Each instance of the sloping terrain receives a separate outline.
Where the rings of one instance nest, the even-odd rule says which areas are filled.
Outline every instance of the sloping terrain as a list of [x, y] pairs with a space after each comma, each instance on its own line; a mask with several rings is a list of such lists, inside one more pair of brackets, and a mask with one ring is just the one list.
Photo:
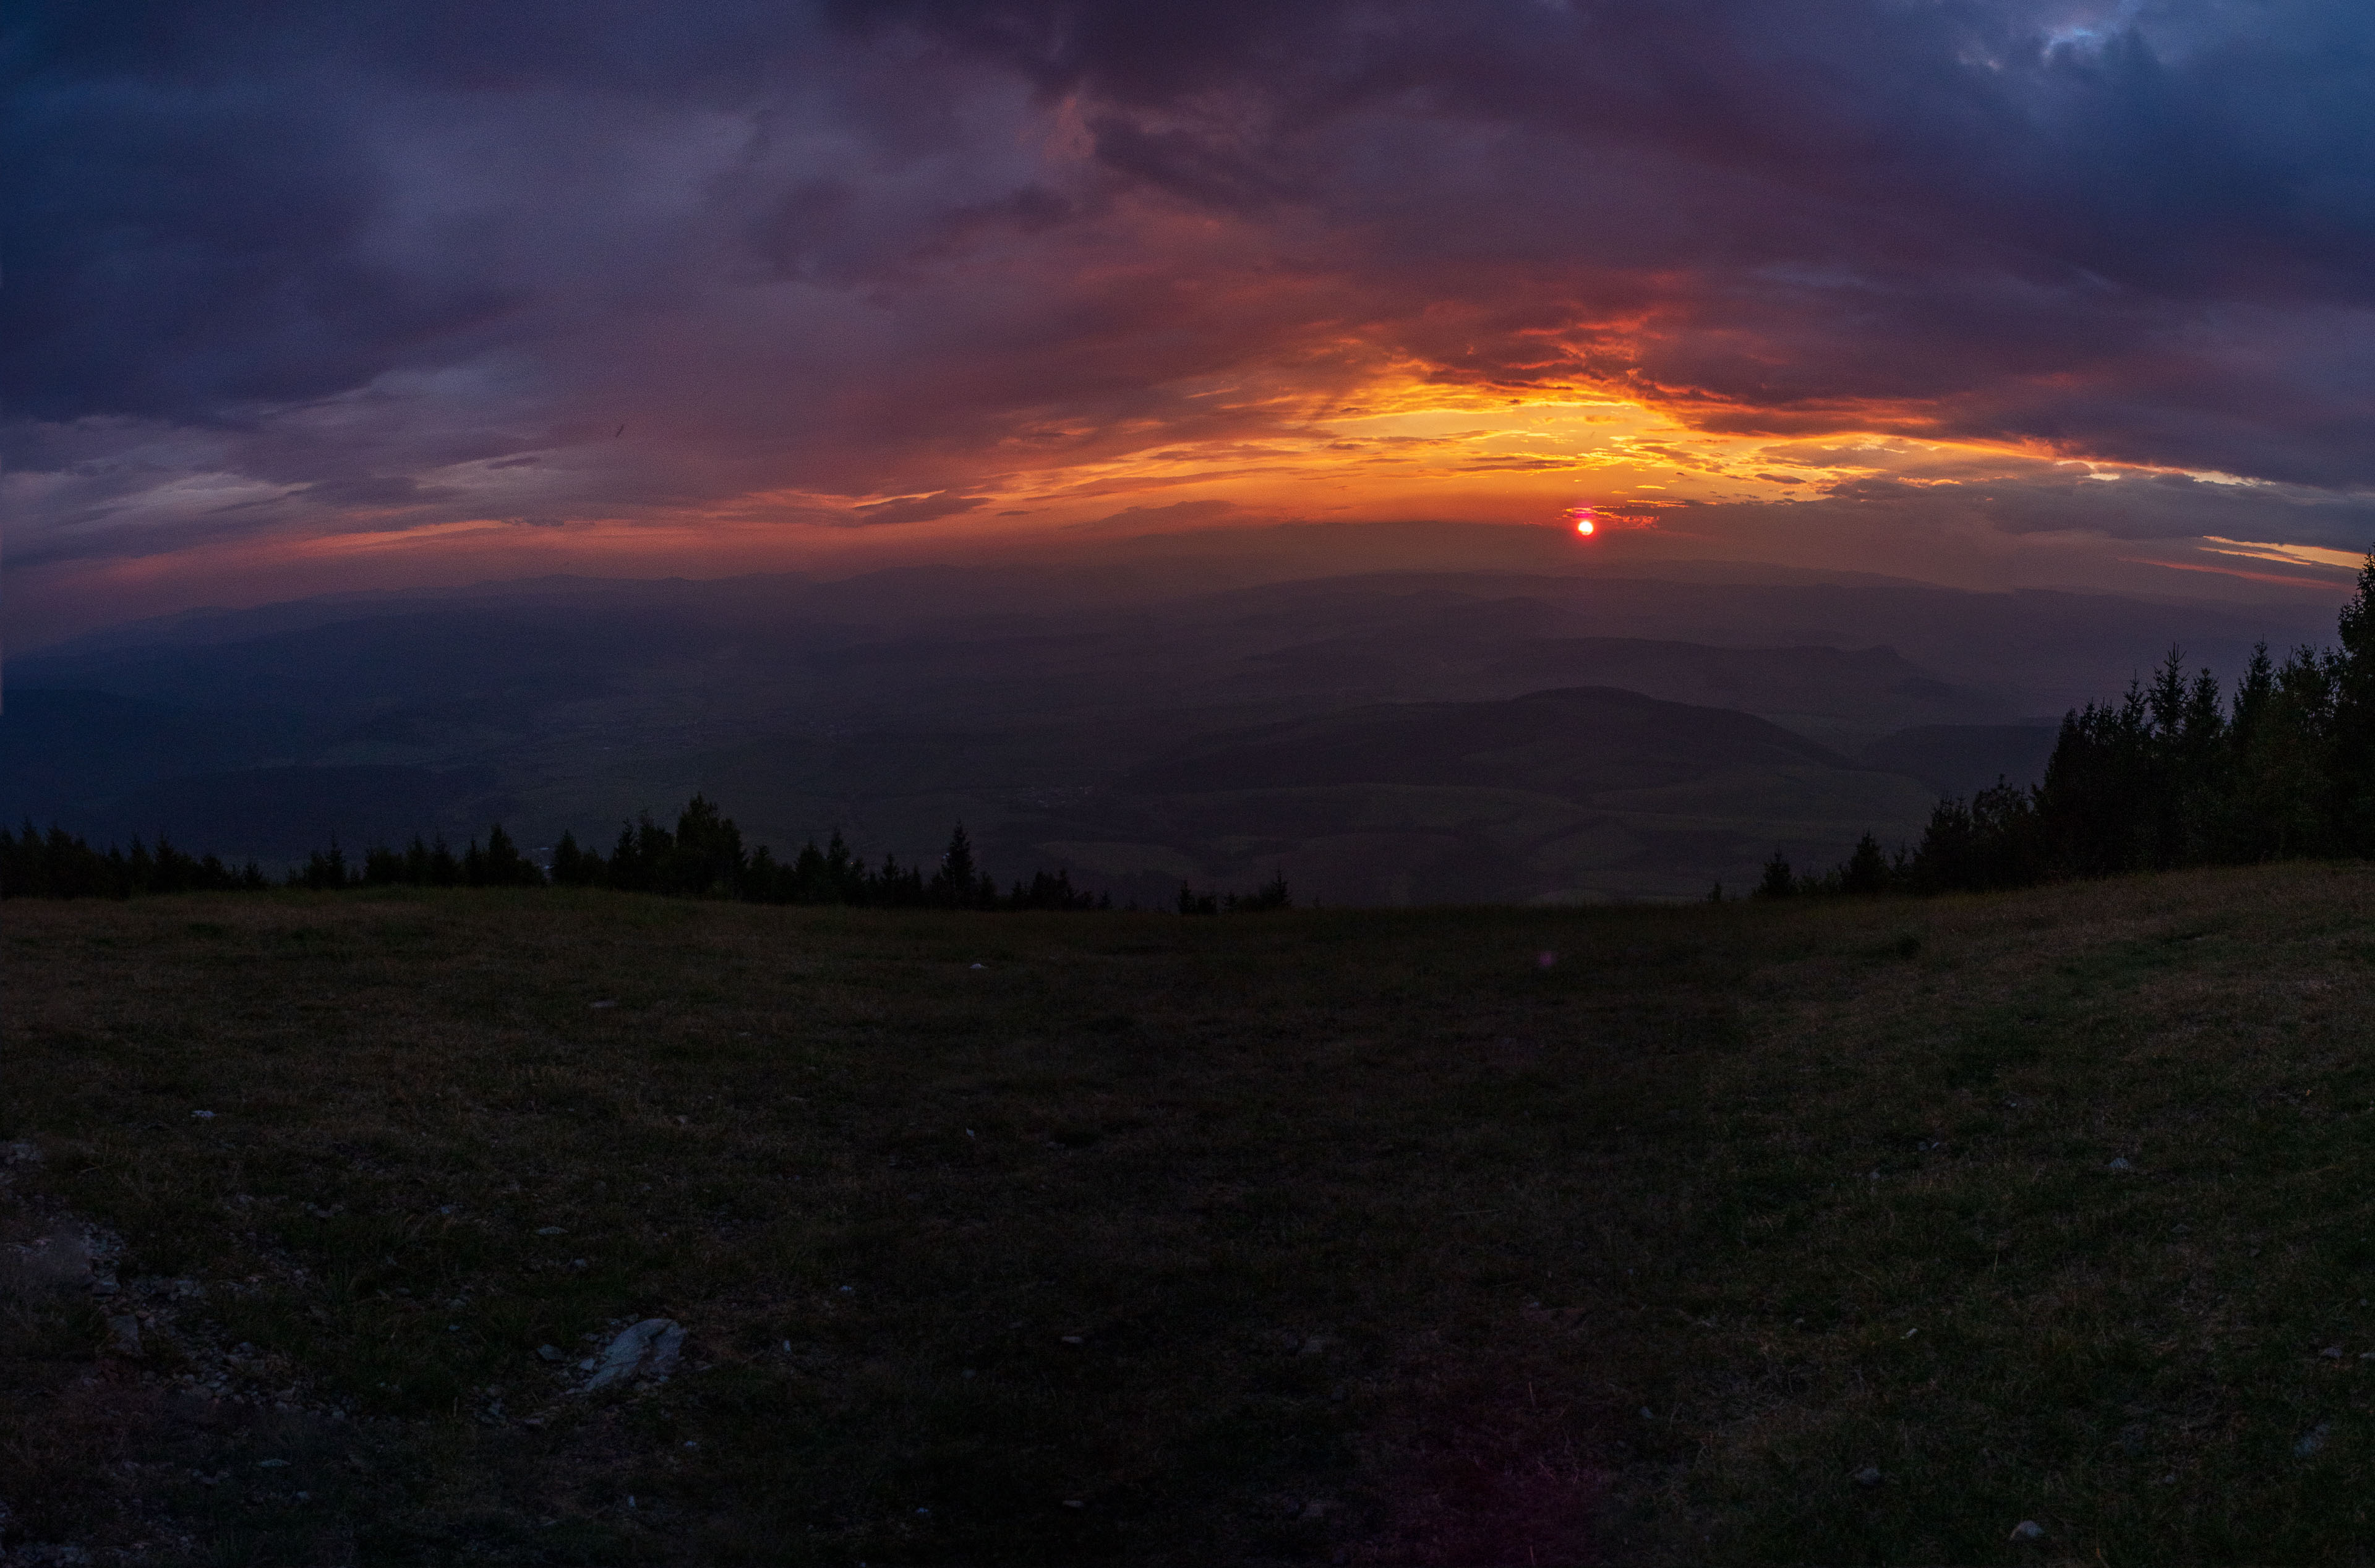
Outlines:
[[2008, 701], [2001, 694], [1952, 685], [1884, 647], [1731, 647], [1637, 638], [1526, 636], [1525, 603], [1480, 607], [1464, 626], [1442, 628], [1420, 637], [1404, 631], [1287, 648], [1261, 658], [1280, 672], [1400, 673], [1408, 694], [1479, 698], [1512, 696], [1548, 686], [1586, 685], [1614, 687], [1676, 702], [1751, 712], [1831, 744], [1852, 744], [1881, 731], [1926, 723], [1967, 723], [2004, 715]]
[[[564, 827], [600, 841], [640, 808], [668, 813], [697, 789], [720, 799], [757, 839], [786, 848], [840, 829], [868, 856], [929, 857], [962, 818], [1009, 877], [1062, 859], [1124, 898], [1165, 898], [1182, 878], [1228, 885], [1286, 867], [1330, 901], [1695, 893], [1740, 878], [1777, 846], [1814, 866], [1836, 861], [1862, 830], [1906, 835], [1928, 803], [1814, 760], [1710, 772], [1613, 838], [1607, 823], [1542, 822], [1536, 805], [1385, 798], [1392, 774], [1324, 785], [1365, 793], [1329, 806], [1211, 775], [1176, 807], [1116, 784], [1201, 737], [1399, 704], [1493, 703], [1552, 687], [1612, 686], [1685, 706], [1755, 714], [1930, 794], [1985, 764], [1980, 728], [2114, 690], [2180, 631], [2217, 663], [2251, 630], [2235, 612], [2055, 595], [1981, 595], [1883, 583], [1749, 585], [1543, 572], [1424, 571], [1233, 583], [1227, 559], [1119, 554], [1105, 563], [908, 568], [827, 584], [782, 576], [700, 583], [535, 582], [187, 615], [15, 658], [0, 732], [0, 810], [107, 838], [165, 831], [194, 850], [284, 859], [304, 823], [363, 843], [396, 820], [354, 795], [356, 769], [409, 769], [419, 816], [395, 830], [468, 834], [496, 809], [526, 844], [550, 844]], [[1330, 811], [1364, 824], [1359, 843], [1316, 844], [1300, 823]], [[1525, 779], [1469, 776], [1423, 786], [1542, 794]], [[1659, 756], [1693, 741], [1656, 741], [1637, 727], [1626, 741]], [[1866, 752], [1908, 726], [1935, 737]]]
[[2375, 1213], [2366, 1124], [2375, 1104], [2375, 871], [2296, 865], [1932, 901], [1814, 901], [1667, 909], [1329, 912], [1254, 916], [864, 914], [556, 892], [245, 895], [0, 909], [0, 1546], [13, 1562], [1076, 1564], [2351, 1562], [2364, 1555], [2375, 1466]]
[[[1930, 801], [1909, 780], [1860, 769], [1809, 739], [1743, 713], [1666, 702], [1610, 688], [1581, 688], [1533, 693], [1509, 701], [1381, 705], [1199, 737], [1123, 775], [1104, 804], [1108, 822], [1142, 824], [1136, 834], [1249, 887], [1266, 864], [1312, 897], [1329, 902], [1494, 902], [1701, 896], [1725, 879], [1738, 891], [1777, 847], [1806, 858], [1870, 828], [1900, 839], [1916, 834]], [[1116, 866], [1123, 846], [1074, 841], [1063, 848]]]
[[2023, 725], [1919, 725], [1885, 737], [1863, 748], [1858, 758], [1864, 766], [1906, 774], [1940, 795], [1965, 797], [2002, 782], [2024, 788], [2040, 782], [2058, 737], [2058, 726], [2040, 723]]
[[1814, 763], [1844, 767], [1844, 760], [1814, 743], [1746, 714], [1661, 701], [1608, 687], [1542, 691], [1505, 702], [1400, 704], [1357, 709], [1252, 730], [1208, 736], [1144, 765], [1117, 781], [1118, 790], [1143, 795], [1367, 784], [1523, 789], [1580, 802], [1606, 791], [1677, 784], [1724, 767]]
[[1798, 735], [1743, 713], [1664, 702], [1613, 689], [1578, 689], [1496, 702], [1383, 704], [1258, 725], [1222, 727], [1223, 713], [1157, 712], [1082, 726], [773, 740], [716, 760], [703, 774], [725, 799], [790, 802], [794, 823], [863, 823], [872, 837], [930, 843], [936, 826], [961, 817], [992, 865], [1057, 865], [1125, 900], [1167, 905], [1180, 883], [1247, 889], [1282, 873], [1305, 902], [1353, 904], [1702, 897], [1719, 880], [1739, 891], [1778, 847], [1805, 865], [1828, 865], [1868, 829], [1898, 840], [1916, 836], [1932, 801], [1922, 786], [1898, 774], [1861, 768]]

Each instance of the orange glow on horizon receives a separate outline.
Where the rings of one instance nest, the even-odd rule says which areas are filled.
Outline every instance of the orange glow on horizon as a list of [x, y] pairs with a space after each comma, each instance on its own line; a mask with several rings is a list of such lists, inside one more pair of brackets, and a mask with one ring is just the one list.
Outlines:
[[[715, 496], [623, 504], [606, 499], [612, 447], [554, 448], [539, 465], [495, 467], [474, 458], [412, 476], [433, 504], [313, 515], [295, 511], [269, 528], [61, 561], [41, 575], [92, 602], [159, 612], [201, 602], [250, 603], [362, 587], [498, 580], [519, 575], [711, 576], [770, 571], [856, 572], [937, 551], [1303, 523], [1457, 522], [1567, 529], [1598, 560], [1692, 552], [1793, 562], [1845, 548], [1839, 512], [1794, 504], [1861, 493], [1902, 502], [1932, 492], [1977, 496], [1993, 482], [2134, 480], [2161, 471], [1990, 443], [1870, 430], [1755, 435], [1693, 423], [1692, 411], [1589, 385], [1513, 390], [1447, 383], [1406, 369], [1312, 397], [1283, 373], [1198, 386], [1201, 428], [1066, 425], [1067, 439], [942, 452], [852, 481], [723, 487]], [[223, 477], [163, 485], [109, 514], [130, 546], [158, 526], [214, 516], [229, 495], [270, 500], [266, 488]], [[2203, 551], [2318, 574], [2355, 568], [2357, 557], [2322, 548], [2209, 538]], [[2275, 573], [2138, 558], [2136, 563], [2283, 583]], [[1917, 575], [1924, 558], [1908, 553], [1893, 570]]]

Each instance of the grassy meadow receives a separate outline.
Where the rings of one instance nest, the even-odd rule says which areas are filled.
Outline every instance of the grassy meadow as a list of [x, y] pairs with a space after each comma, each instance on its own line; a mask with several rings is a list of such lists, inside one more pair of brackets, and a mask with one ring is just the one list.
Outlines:
[[[97, 1562], [835, 1564], [2310, 1562], [2363, 1560], [2375, 1507], [2375, 870], [2299, 866], [2117, 881], [1981, 898], [1641, 908], [1306, 912], [1263, 916], [877, 914], [534, 891], [192, 897], [0, 907], [0, 1544], [79, 1544]], [[653, 1315], [688, 1331], [669, 1379], [582, 1395], [580, 1360]]]

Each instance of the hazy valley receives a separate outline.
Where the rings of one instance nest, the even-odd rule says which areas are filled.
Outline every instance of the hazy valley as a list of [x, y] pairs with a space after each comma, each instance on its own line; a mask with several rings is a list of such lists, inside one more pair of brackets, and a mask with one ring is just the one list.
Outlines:
[[1879, 581], [1756, 584], [1530, 571], [1410, 569], [1326, 577], [1284, 549], [1283, 581], [1217, 582], [1211, 561], [1137, 543], [1086, 564], [906, 569], [832, 584], [788, 576], [656, 584], [562, 579], [184, 616], [88, 637], [14, 660], [0, 729], [0, 812], [106, 838], [166, 832], [184, 847], [279, 864], [334, 839], [351, 846], [441, 831], [457, 842], [500, 819], [531, 845], [568, 829], [605, 841], [622, 819], [706, 791], [760, 840], [786, 849], [838, 829], [865, 854], [931, 855], [961, 818], [1003, 876], [1058, 866], [1124, 900], [1162, 901], [1182, 881], [1239, 887], [1282, 871], [1303, 897], [1330, 903], [1674, 898], [1744, 882], [1777, 847], [1802, 864], [1828, 863], [1866, 829], [1891, 842], [1915, 836], [1935, 796], [2035, 775], [2064, 707], [2112, 694], [2173, 643], [2231, 668], [2254, 639], [2310, 635], [2318, 619], [2057, 593], [1981, 594]]

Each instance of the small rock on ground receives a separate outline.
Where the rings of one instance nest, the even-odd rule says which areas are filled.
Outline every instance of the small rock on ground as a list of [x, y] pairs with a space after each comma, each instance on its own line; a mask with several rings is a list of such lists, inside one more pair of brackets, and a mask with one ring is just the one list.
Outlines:
[[639, 1374], [664, 1379], [674, 1370], [686, 1335], [682, 1327], [672, 1320], [651, 1317], [624, 1329], [613, 1338], [594, 1373], [581, 1391], [590, 1392], [627, 1381]]

